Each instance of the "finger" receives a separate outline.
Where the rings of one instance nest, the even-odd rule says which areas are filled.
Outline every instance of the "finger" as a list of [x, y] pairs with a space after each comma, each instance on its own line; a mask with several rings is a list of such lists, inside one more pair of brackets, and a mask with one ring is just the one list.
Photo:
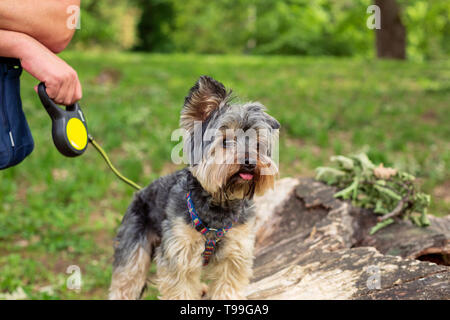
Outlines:
[[80, 82], [77, 76], [76, 88], [75, 90], [74, 97], [75, 101], [77, 101], [81, 100], [82, 96], [82, 87]]
[[64, 105], [66, 100], [67, 95], [70, 88], [70, 80], [68, 77], [68, 75], [65, 75], [63, 81], [55, 99], [54, 99], [57, 104], [61, 104]]
[[72, 75], [72, 78], [69, 84], [67, 94], [64, 100], [64, 104], [66, 105], [70, 105], [76, 102], [74, 98], [74, 94], [76, 89], [76, 81], [75, 83], [76, 78], [75, 75]]
[[61, 86], [61, 82], [55, 79], [53, 81], [47, 80], [49, 81], [44, 81], [45, 85], [45, 88], [48, 96], [56, 102], [56, 100], [55, 100], [59, 92]]

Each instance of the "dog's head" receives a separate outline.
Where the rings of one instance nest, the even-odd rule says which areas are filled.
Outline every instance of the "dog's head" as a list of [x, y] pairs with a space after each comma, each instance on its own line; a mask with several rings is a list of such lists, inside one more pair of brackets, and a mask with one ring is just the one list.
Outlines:
[[263, 105], [257, 102], [251, 102], [243, 104], [231, 104], [231, 91], [227, 92], [223, 84], [207, 76], [202, 76], [191, 89], [185, 101], [181, 114], [180, 124], [188, 133], [185, 145], [185, 152], [189, 155], [190, 169], [205, 190], [212, 194], [218, 201], [251, 198], [254, 194], [261, 195], [268, 189], [273, 187], [275, 177], [278, 173], [278, 169], [272, 157], [274, 144], [277, 138], [280, 125], [277, 120], [267, 114]]

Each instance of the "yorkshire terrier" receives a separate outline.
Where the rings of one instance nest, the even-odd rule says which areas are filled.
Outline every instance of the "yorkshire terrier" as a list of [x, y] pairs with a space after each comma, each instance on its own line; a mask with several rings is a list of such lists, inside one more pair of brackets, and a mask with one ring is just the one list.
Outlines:
[[[199, 299], [203, 298], [216, 299], [245, 299], [244, 291], [252, 275], [253, 254], [255, 235], [255, 213], [253, 207], [253, 197], [273, 187], [278, 170], [273, 154], [273, 149], [280, 125], [277, 120], [267, 114], [263, 105], [257, 102], [238, 104], [232, 103], [231, 90], [227, 92], [223, 84], [207, 76], [202, 76], [190, 90], [182, 108], [180, 124], [186, 133], [183, 150], [188, 156], [188, 167], [158, 179], [136, 194], [123, 219], [116, 238], [112, 278], [109, 299], [139, 299], [145, 287], [147, 274], [151, 261], [155, 261], [157, 266], [155, 282], [162, 299]], [[202, 282], [202, 271], [205, 279], [210, 280], [208, 288]]]

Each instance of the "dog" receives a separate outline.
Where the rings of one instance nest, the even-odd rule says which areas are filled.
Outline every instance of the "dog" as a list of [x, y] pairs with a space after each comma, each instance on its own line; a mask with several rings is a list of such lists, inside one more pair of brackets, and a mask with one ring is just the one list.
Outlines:
[[[231, 95], [221, 83], [208, 76], [201, 76], [189, 92], [181, 112], [180, 126], [187, 132], [183, 150], [188, 156], [188, 167], [158, 179], [145, 188], [137, 192], [122, 221], [116, 237], [112, 278], [109, 294], [109, 299], [139, 299], [146, 285], [147, 272], [152, 261], [157, 262], [156, 282], [161, 299], [202, 299], [245, 299], [244, 291], [251, 278], [254, 255], [255, 226], [254, 195], [261, 195], [274, 186], [274, 181], [279, 172], [273, 157], [273, 143], [278, 136], [279, 122], [265, 112], [266, 108], [259, 102], [235, 104]], [[208, 290], [202, 282], [202, 272], [205, 279], [210, 280]]]

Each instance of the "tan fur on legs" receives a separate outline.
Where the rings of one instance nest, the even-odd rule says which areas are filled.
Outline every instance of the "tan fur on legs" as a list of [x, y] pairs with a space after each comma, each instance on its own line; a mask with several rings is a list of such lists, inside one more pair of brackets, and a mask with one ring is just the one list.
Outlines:
[[200, 281], [202, 268], [202, 259], [201, 255], [204, 249], [205, 240], [202, 235], [191, 226], [186, 224], [182, 218], [177, 218], [168, 233], [164, 234], [160, 247], [157, 248], [155, 260], [157, 264], [157, 285], [162, 299], [201, 299], [202, 289], [202, 285]]
[[243, 291], [248, 284], [252, 274], [254, 239], [254, 218], [247, 223], [236, 227], [230, 230], [226, 235], [222, 243], [218, 244], [221, 246], [216, 255], [208, 267], [207, 272], [207, 277], [212, 280], [208, 293], [208, 297], [213, 300], [227, 300], [246, 299], [243, 295]]
[[109, 291], [109, 300], [123, 300], [138, 299], [145, 284], [147, 272], [150, 264], [150, 257], [148, 252], [138, 245], [131, 257], [126, 265], [117, 267], [113, 272], [111, 285]]

